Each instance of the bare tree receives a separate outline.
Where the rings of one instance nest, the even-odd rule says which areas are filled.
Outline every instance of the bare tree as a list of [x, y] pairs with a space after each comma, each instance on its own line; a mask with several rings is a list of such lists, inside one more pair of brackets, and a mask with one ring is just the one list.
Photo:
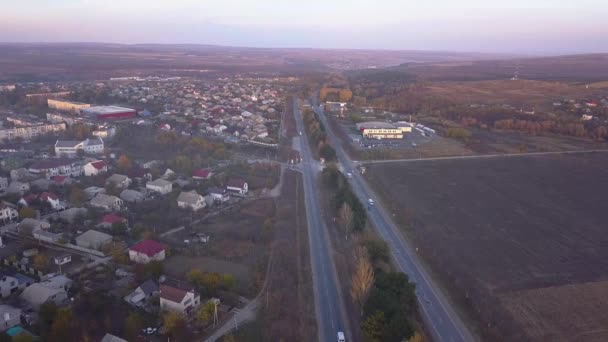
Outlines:
[[351, 288], [351, 295], [354, 301], [358, 304], [362, 315], [363, 311], [363, 307], [367, 299], [374, 282], [374, 272], [373, 267], [369, 259], [367, 252], [364, 247], [360, 247], [355, 250], [355, 270], [352, 277]]
[[350, 205], [345, 202], [341, 207], [339, 211], [339, 221], [340, 225], [344, 231], [346, 239], [348, 240], [348, 237], [353, 228], [354, 222], [354, 216], [353, 211]]

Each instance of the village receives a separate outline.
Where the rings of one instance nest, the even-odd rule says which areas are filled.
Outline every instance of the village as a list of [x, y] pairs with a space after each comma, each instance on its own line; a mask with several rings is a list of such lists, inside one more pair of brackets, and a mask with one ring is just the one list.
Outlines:
[[[275, 156], [283, 107], [283, 86], [266, 79], [221, 78], [213, 81], [151, 77], [125, 77], [97, 83], [27, 84], [1, 89], [18, 94], [24, 112], [0, 111], [0, 234], [0, 290], [2, 297], [0, 330], [9, 335], [48, 336], [64, 333], [58, 325], [66, 315], [75, 315], [95, 297], [111, 298], [110, 302], [122, 304], [106, 307], [108, 320], [112, 319], [111, 311], [120, 309], [122, 313], [106, 324], [104, 341], [153, 340], [162, 336], [207, 337], [243, 308], [256, 293], [255, 272], [237, 258], [222, 258], [225, 249], [238, 244], [224, 231], [210, 228], [220, 225], [238, 209], [276, 195], [282, 165], [267, 156]], [[254, 153], [249, 159], [238, 158], [244, 153]], [[110, 333], [119, 330], [122, 338]], [[96, 99], [95, 104], [82, 101]], [[221, 247], [212, 246], [221, 240]]]

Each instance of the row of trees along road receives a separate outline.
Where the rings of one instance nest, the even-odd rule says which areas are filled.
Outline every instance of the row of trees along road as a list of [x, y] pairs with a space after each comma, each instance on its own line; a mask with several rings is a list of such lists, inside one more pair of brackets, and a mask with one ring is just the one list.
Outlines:
[[319, 156], [327, 161], [332, 161], [336, 159], [336, 154], [335, 150], [331, 147], [327, 140], [326, 130], [322, 123], [318, 119], [315, 113], [309, 109], [305, 109], [303, 115], [303, 119], [310, 141], [311, 145], [315, 148]]

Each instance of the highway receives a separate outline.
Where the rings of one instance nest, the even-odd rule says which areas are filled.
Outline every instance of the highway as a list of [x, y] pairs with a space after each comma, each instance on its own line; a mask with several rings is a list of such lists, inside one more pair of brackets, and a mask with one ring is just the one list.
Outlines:
[[320, 120], [326, 128], [331, 145], [335, 148], [338, 160], [346, 172], [352, 172], [353, 176], [351, 182], [353, 190], [363, 204], [367, 205], [368, 199], [373, 199], [376, 204], [368, 209], [368, 218], [379, 234], [387, 243], [391, 251], [392, 256], [398, 269], [407, 274], [412, 282], [416, 283], [416, 291], [422, 315], [429, 330], [435, 341], [473, 341], [477, 340], [473, 335], [454, 310], [441, 290], [425, 270], [423, 265], [416, 254], [415, 250], [403, 237], [397, 226], [392, 220], [391, 216], [382, 207], [378, 199], [359, 172], [356, 172], [356, 165], [344, 151], [340, 140], [332, 132], [322, 107], [316, 105], [316, 99], [313, 98], [313, 107]]
[[[348, 328], [344, 305], [331, 250], [330, 241], [325, 223], [321, 215], [317, 190], [316, 176], [318, 172], [318, 164], [313, 161], [307, 134], [302, 134], [301, 139], [300, 153], [302, 158], [301, 169], [303, 178], [310, 250], [312, 275], [314, 288], [318, 335], [318, 341], [337, 341], [337, 332], [343, 331], [348, 341], [352, 341], [350, 332]], [[304, 132], [304, 125], [302, 116], [300, 112], [298, 99], [294, 97], [294, 114], [298, 132]]]

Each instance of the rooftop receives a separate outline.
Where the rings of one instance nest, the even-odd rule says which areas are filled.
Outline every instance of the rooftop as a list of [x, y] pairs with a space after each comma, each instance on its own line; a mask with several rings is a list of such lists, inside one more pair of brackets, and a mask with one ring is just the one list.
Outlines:
[[136, 110], [129, 108], [116, 106], [110, 105], [112, 106], [98, 106], [87, 108], [82, 109], [82, 112], [89, 114], [110, 114], [128, 112], [133, 112]]
[[162, 244], [153, 240], [144, 240], [130, 247], [129, 249], [136, 252], [148, 255], [150, 257], [151, 257], [166, 249], [166, 247]]

